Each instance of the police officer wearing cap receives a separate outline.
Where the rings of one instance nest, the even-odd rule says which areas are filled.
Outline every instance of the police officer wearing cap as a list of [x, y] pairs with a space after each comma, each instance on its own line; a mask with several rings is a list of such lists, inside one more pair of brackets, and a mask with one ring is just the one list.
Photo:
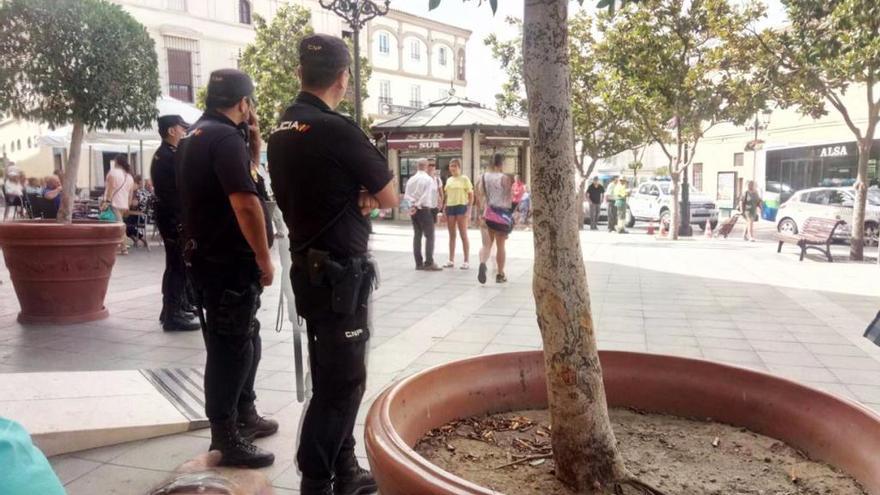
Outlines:
[[180, 142], [176, 165], [186, 239], [185, 255], [202, 324], [207, 353], [205, 372], [205, 398], [206, 414], [211, 424], [211, 450], [220, 450], [223, 455], [219, 464], [255, 468], [271, 465], [274, 461], [274, 455], [254, 445], [252, 439], [274, 434], [278, 428], [277, 422], [263, 418], [256, 412], [254, 383], [261, 352], [261, 343], [256, 315], [263, 287], [271, 285], [274, 273], [269, 250], [271, 240], [267, 233], [268, 216], [251, 171], [253, 164], [259, 160], [261, 144], [252, 95], [254, 88], [251, 78], [239, 70], [223, 69], [211, 73], [207, 89], [206, 111]]
[[291, 276], [298, 314], [306, 320], [313, 393], [302, 422], [297, 459], [302, 474], [301, 491], [303, 495], [349, 495], [374, 493], [377, 487], [372, 475], [358, 465], [354, 452], [353, 428], [364, 391], [367, 371], [365, 359], [370, 331], [367, 313], [370, 293], [375, 281], [375, 268], [368, 254], [368, 240], [372, 228], [367, 214], [374, 208], [393, 208], [398, 202], [386, 159], [372, 144], [356, 123], [334, 110], [345, 97], [350, 75], [351, 55], [342, 39], [324, 35], [313, 35], [301, 41], [299, 74], [303, 90], [282, 116], [280, 123], [270, 136], [268, 147], [269, 170], [276, 201], [290, 230], [292, 265]]
[[162, 143], [154, 155], [150, 173], [155, 189], [156, 204], [155, 209], [156, 223], [163, 240], [166, 264], [162, 282], [163, 305], [160, 314], [160, 321], [165, 331], [177, 331], [198, 330], [200, 326], [199, 321], [191, 312], [185, 294], [185, 272], [179, 228], [181, 223], [180, 200], [177, 188], [174, 166], [174, 161], [179, 141], [185, 135], [189, 125], [178, 115], [166, 115], [158, 118], [159, 133], [162, 139]]

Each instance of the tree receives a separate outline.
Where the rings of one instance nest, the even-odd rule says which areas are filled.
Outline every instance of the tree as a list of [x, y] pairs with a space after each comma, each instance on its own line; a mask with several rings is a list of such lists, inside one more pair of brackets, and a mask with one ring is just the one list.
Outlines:
[[[716, 124], [727, 121], [742, 124], [763, 104], [765, 95], [752, 77], [742, 71], [735, 47], [750, 24], [763, 15], [763, 8], [750, 5], [742, 9], [733, 8], [726, 0], [644, 0], [636, 8], [628, 7], [620, 10], [616, 18], [606, 17], [600, 26], [604, 39], [598, 53], [605, 66], [614, 72], [628, 89], [628, 103], [639, 118], [639, 126], [662, 150], [668, 159], [674, 199], [679, 197], [681, 175], [692, 162], [697, 147], [705, 133]], [[673, 239], [677, 238], [680, 219], [680, 201], [673, 201], [670, 216], [670, 229]]]
[[[854, 260], [862, 260], [865, 240], [865, 216], [868, 164], [880, 116], [880, 4], [875, 0], [783, 0], [790, 25], [783, 29], [754, 32], [754, 42], [746, 47], [751, 56], [757, 55], [761, 79], [772, 90], [772, 98], [782, 107], [797, 106], [801, 114], [817, 118], [828, 113], [828, 104], [838, 111], [857, 140], [859, 157], [855, 189], [856, 197], [852, 219], [850, 257]], [[852, 88], [862, 93], [863, 101], [849, 104], [844, 97]], [[856, 112], [866, 114], [863, 125]]]
[[270, 23], [257, 13], [253, 17], [256, 36], [254, 42], [246, 46], [242, 53], [239, 68], [251, 76], [254, 81], [257, 106], [257, 116], [259, 120], [263, 139], [267, 139], [278, 123], [281, 115], [293, 101], [300, 90], [300, 81], [295, 71], [299, 64], [299, 46], [302, 39], [314, 33], [311, 23], [311, 14], [307, 8], [293, 4], [288, 4], [279, 8]]
[[[548, 401], [553, 426], [551, 439], [556, 463], [556, 477], [579, 492], [587, 494], [612, 493], [624, 485], [634, 486], [646, 493], [660, 493], [637, 480], [626, 468], [610, 424], [590, 305], [585, 266], [581, 250], [577, 212], [581, 202], [576, 196], [574, 130], [571, 105], [571, 78], [569, 61], [568, 0], [525, 0], [522, 43], [524, 84], [528, 97], [528, 113], [530, 125], [535, 256], [533, 282], [538, 324], [542, 334], [548, 389]], [[431, 0], [431, 5], [436, 7], [440, 0]]]
[[156, 100], [160, 94], [156, 55], [153, 42], [145, 28], [120, 7], [103, 0], [60, 1], [56, 0], [8, 0], [0, 3], [0, 111], [19, 118], [43, 122], [52, 128], [72, 123], [72, 135], [63, 182], [64, 195], [57, 219], [62, 222], [71, 222], [82, 143], [86, 130], [101, 128], [112, 130], [151, 127], [157, 115]]
[[[584, 198], [587, 182], [599, 160], [608, 158], [641, 145], [646, 139], [636, 123], [629, 97], [619, 79], [601, 65], [595, 55], [596, 42], [594, 37], [592, 18], [583, 12], [574, 17], [568, 26], [570, 45], [570, 65], [572, 85], [572, 116], [577, 168], [580, 175], [578, 187], [578, 198]], [[496, 95], [498, 113], [526, 115], [528, 102], [524, 93], [522, 44], [517, 40], [502, 40], [492, 33], [485, 41], [507, 75], [507, 80], [502, 87], [502, 93]], [[522, 21], [509, 17], [506, 22], [517, 27], [522, 33]], [[583, 209], [579, 207], [579, 225], [583, 226]]]
[[[299, 47], [301, 40], [314, 33], [311, 23], [311, 14], [308, 8], [293, 4], [288, 4], [279, 8], [270, 24], [261, 16], [254, 14], [254, 22], [256, 39], [243, 50], [240, 62], [240, 69], [252, 77], [255, 85], [255, 99], [257, 103], [257, 113], [263, 138], [266, 139], [279, 122], [279, 118], [300, 92], [301, 86], [296, 70], [299, 65]], [[371, 68], [362, 57], [361, 74], [362, 97], [367, 98], [366, 85], [371, 73]], [[339, 111], [353, 114], [353, 104], [350, 97], [340, 105]], [[369, 122], [365, 120], [368, 129]]]

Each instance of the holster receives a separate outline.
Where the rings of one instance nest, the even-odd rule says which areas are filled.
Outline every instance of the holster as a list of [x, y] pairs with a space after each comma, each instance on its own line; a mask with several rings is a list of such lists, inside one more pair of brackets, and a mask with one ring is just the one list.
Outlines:
[[295, 293], [298, 313], [309, 319], [309, 314], [328, 310], [340, 315], [354, 315], [360, 311], [365, 310], [376, 281], [376, 271], [374, 263], [371, 259], [361, 256], [340, 259], [331, 257], [328, 252], [309, 248], [305, 255], [293, 254], [293, 267], [291, 275]]

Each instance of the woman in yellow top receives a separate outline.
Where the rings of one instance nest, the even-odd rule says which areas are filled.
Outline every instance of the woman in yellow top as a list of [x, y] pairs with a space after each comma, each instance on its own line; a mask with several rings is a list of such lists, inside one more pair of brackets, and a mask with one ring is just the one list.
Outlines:
[[445, 191], [445, 212], [449, 234], [449, 260], [443, 267], [450, 268], [454, 267], [456, 236], [456, 227], [460, 235], [463, 247], [464, 261], [459, 268], [464, 269], [469, 269], [469, 242], [467, 233], [469, 214], [469, 207], [473, 204], [474, 194], [474, 189], [470, 179], [462, 174], [461, 163], [459, 159], [453, 159], [449, 165], [450, 177], [446, 180]]

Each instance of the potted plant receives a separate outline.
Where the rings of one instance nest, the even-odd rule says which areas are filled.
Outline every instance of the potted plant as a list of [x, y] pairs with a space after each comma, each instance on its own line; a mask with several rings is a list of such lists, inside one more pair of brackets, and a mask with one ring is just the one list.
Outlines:
[[[873, 492], [880, 490], [880, 463], [870, 453], [880, 448], [880, 417], [861, 406], [770, 375], [699, 360], [631, 353], [598, 352], [577, 222], [578, 203], [575, 181], [570, 72], [568, 57], [568, 0], [525, 1], [523, 23], [523, 72], [530, 125], [535, 254], [533, 288], [538, 324], [542, 335], [543, 351], [481, 356], [430, 369], [395, 384], [378, 397], [367, 417], [366, 448], [381, 491], [387, 494], [488, 494], [494, 492], [442, 471], [416, 454], [412, 448], [422, 435], [452, 419], [497, 412], [548, 407], [552, 421], [551, 439], [556, 477], [577, 494], [621, 494], [626, 486], [646, 495], [663, 493], [638, 478], [624, 463], [608, 414], [608, 404], [676, 415], [708, 417], [747, 427], [785, 441], [848, 472]], [[733, 15], [724, 1], [709, 5], [695, 3], [687, 18], [712, 23], [712, 28], [736, 29], [744, 19]], [[614, 10], [616, 5], [633, 1], [600, 0], [599, 7]], [[645, 34], [632, 29], [632, 37]], [[441, 0], [429, 0], [434, 8]], [[499, 3], [487, 1], [495, 9]]]
[[160, 93], [154, 44], [146, 29], [120, 7], [103, 0], [80, 0], [72, 3], [47, 0], [9, 0], [0, 4], [0, 113], [17, 118], [43, 122], [52, 128], [72, 125], [71, 137], [63, 180], [63, 194], [57, 221], [23, 221], [0, 224], [0, 244], [21, 308], [18, 320], [24, 323], [69, 323], [96, 320], [109, 315], [103, 303], [115, 257], [116, 248], [123, 238], [124, 228], [121, 224], [72, 220], [82, 144], [87, 130], [100, 128], [111, 130], [150, 127], [156, 116], [156, 100]]

